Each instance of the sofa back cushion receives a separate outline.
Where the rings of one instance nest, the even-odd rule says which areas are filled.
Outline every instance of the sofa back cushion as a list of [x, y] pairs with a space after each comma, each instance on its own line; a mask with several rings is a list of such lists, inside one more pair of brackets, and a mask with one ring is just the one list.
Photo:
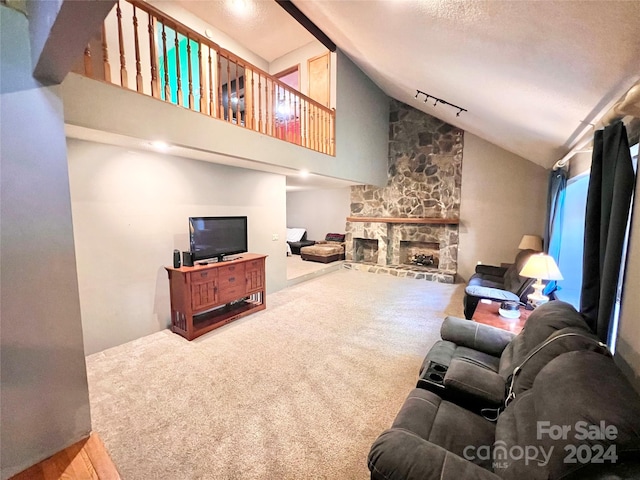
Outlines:
[[[531, 389], [515, 399], [500, 416], [497, 422], [495, 444], [503, 455], [494, 465], [494, 472], [504, 479], [558, 479], [570, 475], [581, 479], [580, 469], [593, 467], [593, 463], [582, 459], [604, 459], [604, 468], [611, 467], [612, 457], [602, 456], [608, 452], [614, 452], [620, 459], [632, 457], [640, 462], [640, 398], [609, 356], [589, 351], [575, 351], [560, 355], [545, 366], [537, 376]], [[518, 458], [519, 449], [530, 454]]]
[[531, 279], [518, 275], [531, 255], [535, 253], [533, 250], [527, 249], [528, 250], [523, 250], [518, 253], [513, 264], [506, 270], [504, 277], [504, 289], [516, 294], [520, 296], [521, 291], [524, 285], [531, 282]]
[[542, 305], [536, 308], [529, 317], [524, 328], [505, 349], [500, 361], [499, 373], [506, 380], [511, 374], [514, 368], [520, 364], [532, 350], [542, 343], [551, 335], [559, 330], [567, 328], [576, 328], [582, 330], [586, 333], [592, 333], [581, 315], [571, 304], [555, 300]]
[[535, 347], [519, 365], [521, 367], [518, 371], [513, 373], [513, 378], [508, 384], [513, 387], [509, 391], [516, 396], [531, 388], [539, 372], [556, 357], [571, 351], [593, 351], [610, 357], [608, 347], [600, 341], [597, 336], [581, 328], [569, 327], [557, 331], [551, 335], [539, 345]]
[[344, 242], [345, 238], [345, 234], [332, 233], [328, 233], [325, 238], [325, 241], [338, 242]]

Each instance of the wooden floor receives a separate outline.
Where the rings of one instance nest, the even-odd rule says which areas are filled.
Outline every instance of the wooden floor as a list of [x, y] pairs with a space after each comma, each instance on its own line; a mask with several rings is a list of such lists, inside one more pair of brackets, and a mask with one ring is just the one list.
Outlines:
[[120, 480], [120, 476], [100, 439], [96, 433], [92, 433], [89, 437], [74, 444], [64, 450], [33, 466], [10, 479], [13, 480]]

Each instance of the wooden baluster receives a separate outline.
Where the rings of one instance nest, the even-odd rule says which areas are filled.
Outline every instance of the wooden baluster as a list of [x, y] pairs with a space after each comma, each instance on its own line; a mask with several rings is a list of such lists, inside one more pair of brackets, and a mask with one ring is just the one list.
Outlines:
[[277, 85], [278, 91], [278, 105], [280, 125], [279, 132], [281, 136], [280, 138], [285, 139], [283, 140], [288, 141], [288, 115], [286, 102], [287, 98], [287, 92], [279, 85]]
[[199, 107], [201, 113], [206, 113], [205, 85], [204, 87], [205, 79], [204, 66], [202, 60], [202, 45], [200, 41], [198, 43], [198, 55], [199, 77], [199, 82], [200, 86], [199, 91], [200, 98]]
[[286, 141], [291, 142], [291, 93], [288, 89], [284, 89], [284, 93], [285, 95], [284, 100], [284, 110], [286, 115], [285, 118], [285, 135]]
[[213, 90], [214, 80], [212, 66], [212, 62], [211, 47], [208, 46], [208, 62], [209, 84], [209, 115], [212, 116], [215, 114], [214, 101], [214, 95]]
[[180, 58], [179, 45], [179, 37], [177, 29], [174, 29], [175, 36], [174, 37], [175, 54], [176, 64], [177, 93], [177, 105], [182, 106], [183, 104], [183, 96], [181, 78]]
[[258, 77], [258, 131], [263, 132], [262, 108], [262, 88], [261, 75], [259, 72]]
[[265, 76], [265, 130], [264, 134], [270, 135], [270, 111], [272, 107], [270, 106], [269, 91], [269, 78]]
[[236, 99], [235, 106], [236, 124], [240, 126], [242, 122], [241, 123], [240, 102], [239, 82], [238, 69], [238, 62], [236, 58], [235, 65], [235, 89]]
[[151, 14], [148, 14], [148, 28], [150, 52], [151, 85], [151, 93], [154, 98], [159, 98], [160, 94], [158, 86], [158, 60], [155, 30], [154, 20]]
[[304, 100], [303, 109], [303, 132], [302, 130], [303, 138], [303, 145], [308, 148], [308, 120], [307, 105], [308, 101]]
[[301, 143], [301, 135], [300, 126], [301, 126], [300, 119], [300, 115], [299, 108], [300, 106], [299, 101], [299, 97], [300, 96], [296, 95], [294, 101], [294, 109], [295, 115], [294, 119], [295, 123], [296, 139], [296, 144], [300, 145]]
[[217, 102], [218, 106], [218, 117], [222, 120], [224, 116], [223, 109], [222, 86], [222, 75], [221, 56], [220, 52], [217, 52], [217, 59], [218, 57], [217, 66], [217, 78], [218, 98]]
[[227, 117], [228, 115], [227, 122], [233, 122], [233, 116], [231, 96], [231, 78], [230, 59], [227, 57], [225, 57], [227, 61]]
[[[255, 89], [254, 76], [254, 72], [255, 71], [251, 70], [251, 128], [255, 130], [256, 125], [255, 118]], [[245, 78], [245, 82], [246, 84], [246, 80]]]
[[323, 109], [324, 127], [324, 153], [328, 153], [328, 134], [329, 130], [328, 125], [328, 116], [327, 112]]
[[133, 17], [134, 39], [135, 50], [136, 68], [136, 88], [138, 92], [143, 92], [143, 81], [141, 71], [140, 51], [139, 46], [138, 23], [135, 4], [133, 7]]
[[165, 101], [171, 102], [171, 91], [169, 82], [168, 63], [167, 45], [166, 38], [165, 24], [162, 22], [162, 34], [163, 50], [164, 72], [164, 81], [165, 85], [164, 87], [165, 97]]
[[315, 141], [315, 133], [316, 135], [314, 124], [314, 105], [313, 103], [309, 103], [309, 129], [310, 127], [309, 134], [310, 138], [309, 139], [310, 148], [315, 151], [315, 144], [314, 139]]
[[274, 103], [275, 107], [274, 115], [275, 117], [275, 133], [276, 138], [282, 139], [282, 111], [280, 99], [279, 85], [274, 82], [275, 95], [274, 93], [275, 101]]
[[108, 49], [106, 35], [106, 28], [103, 22], [101, 33], [101, 39], [103, 59], [104, 77], [105, 82], [111, 82], [111, 73], [109, 60], [108, 55]]
[[290, 129], [289, 141], [292, 143], [296, 143], [295, 124], [295, 104], [293, 96], [293, 91], [289, 91], [289, 123]]
[[272, 136], [278, 138], [277, 130], [276, 130], [278, 126], [277, 121], [277, 109], [278, 105], [277, 104], [278, 100], [276, 96], [276, 89], [275, 82], [271, 81], [272, 85], [271, 91], [272, 99], [271, 105], [274, 110], [272, 113], [272, 123], [271, 128]]
[[191, 49], [190, 38], [188, 34], [186, 35], [187, 43], [187, 57], [188, 79], [188, 103], [189, 109], [194, 110], [194, 101], [192, 77], [192, 70]]
[[126, 68], [125, 55], [122, 24], [122, 14], [120, 6], [120, 2], [118, 0], [116, 12], [117, 14], [118, 35], [119, 41], [120, 63], [120, 74], [121, 86], [128, 88], [128, 81]]
[[323, 153], [324, 153], [324, 141], [325, 137], [324, 124], [324, 110], [320, 109], [319, 108], [320, 118], [320, 138], [319, 151]]
[[313, 104], [314, 110], [313, 117], [314, 123], [314, 150], [319, 151], [318, 147], [320, 138], [319, 135], [319, 125], [318, 110], [317, 105]]
[[88, 78], [93, 78], [93, 73], [92, 60], [91, 55], [90, 44], [87, 44], [87, 45], [84, 51], [84, 70], [85, 76], [90, 77]]
[[331, 119], [332, 123], [331, 130], [331, 153], [334, 157], [335, 155], [335, 139], [336, 141], [335, 134], [336, 136], [335, 129], [336, 126], [335, 121], [335, 109], [332, 109]]

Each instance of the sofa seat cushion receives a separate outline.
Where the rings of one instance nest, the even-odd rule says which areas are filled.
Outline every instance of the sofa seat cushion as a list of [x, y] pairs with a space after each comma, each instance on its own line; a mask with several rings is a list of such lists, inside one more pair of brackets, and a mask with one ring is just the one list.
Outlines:
[[494, 372], [498, 372], [499, 362], [499, 358], [474, 349], [468, 348], [463, 346], [459, 346], [450, 341], [440, 340], [435, 343], [428, 353], [423, 362], [420, 372], [422, 372], [431, 361], [444, 365], [448, 367], [453, 359], [461, 359], [487, 369]]
[[301, 248], [300, 252], [308, 255], [327, 256], [338, 254], [342, 254], [344, 251], [344, 247], [339, 243], [322, 243], [320, 244], [315, 244], [311, 246], [306, 246]]
[[490, 299], [500, 301], [520, 301], [518, 295], [509, 291], [498, 288], [493, 288], [485, 286], [473, 285], [468, 285], [465, 289], [466, 294], [474, 297]]
[[499, 289], [503, 289], [504, 285], [502, 277], [492, 276], [493, 275], [478, 274], [476, 273], [470, 278], [467, 286], [476, 286], [494, 288]]
[[[453, 403], [442, 400], [439, 396], [426, 390], [414, 389], [407, 398], [395, 419], [391, 428], [409, 431], [423, 439], [463, 458], [465, 447], [470, 446], [492, 445], [494, 441], [495, 425], [481, 417]], [[480, 459], [476, 459], [475, 463], [487, 469], [491, 469], [491, 462]]]

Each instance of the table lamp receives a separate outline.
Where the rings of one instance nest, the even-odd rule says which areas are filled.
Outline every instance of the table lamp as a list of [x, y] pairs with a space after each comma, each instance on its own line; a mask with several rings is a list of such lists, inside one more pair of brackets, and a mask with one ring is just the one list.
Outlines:
[[533, 250], [537, 252], [542, 252], [542, 237], [535, 235], [523, 235], [520, 243], [517, 249], [524, 250], [529, 249]]
[[531, 255], [520, 272], [520, 275], [531, 278], [535, 278], [536, 282], [533, 284], [534, 292], [528, 295], [528, 303], [535, 308], [549, 301], [549, 298], [542, 293], [545, 286], [541, 280], [563, 280], [562, 275], [557, 265], [552, 257], [543, 253]]

